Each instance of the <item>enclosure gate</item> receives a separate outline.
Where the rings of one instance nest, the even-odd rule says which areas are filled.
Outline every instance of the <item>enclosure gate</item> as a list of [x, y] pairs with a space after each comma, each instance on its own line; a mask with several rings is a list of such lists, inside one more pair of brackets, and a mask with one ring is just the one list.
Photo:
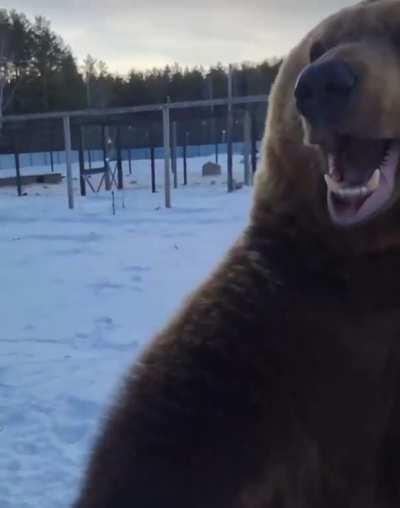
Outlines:
[[[79, 157], [80, 179], [80, 190], [82, 196], [86, 196], [86, 183], [94, 193], [99, 193], [104, 183], [104, 188], [108, 191], [112, 189], [113, 185], [119, 189], [123, 189], [122, 155], [120, 139], [120, 126], [117, 127], [116, 144], [116, 152], [117, 156], [115, 161], [110, 161], [109, 153], [111, 148], [110, 143], [111, 139], [108, 135], [108, 127], [102, 124], [102, 138], [103, 160], [103, 166], [99, 168], [86, 168], [84, 154], [84, 125], [80, 125], [79, 130]], [[97, 186], [94, 186], [90, 177], [93, 175], [102, 175]], [[115, 162], [114, 170], [111, 167], [111, 162]]]

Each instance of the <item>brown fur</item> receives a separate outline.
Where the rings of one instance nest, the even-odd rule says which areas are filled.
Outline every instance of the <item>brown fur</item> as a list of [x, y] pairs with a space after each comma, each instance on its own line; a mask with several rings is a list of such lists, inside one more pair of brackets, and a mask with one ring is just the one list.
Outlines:
[[380, 0], [345, 9], [316, 27], [289, 55], [274, 86], [250, 226], [215, 273], [195, 293], [172, 323], [154, 340], [129, 374], [95, 448], [76, 508], [392, 508], [400, 506], [400, 295], [399, 216], [397, 203], [375, 220], [350, 230], [335, 230], [327, 216], [321, 172], [326, 161], [320, 149], [307, 143], [320, 133], [311, 131], [296, 112], [293, 95], [294, 84], [301, 70], [309, 63], [310, 46], [317, 41], [357, 63], [366, 75], [361, 95], [344, 124], [353, 132], [371, 136], [375, 130], [400, 139], [400, 49], [395, 38], [400, 29], [400, 1]]

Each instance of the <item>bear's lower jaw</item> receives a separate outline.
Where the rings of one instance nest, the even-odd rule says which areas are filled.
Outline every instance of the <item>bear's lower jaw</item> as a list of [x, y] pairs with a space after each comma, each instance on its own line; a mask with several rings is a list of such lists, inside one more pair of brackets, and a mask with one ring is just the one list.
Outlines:
[[[371, 219], [384, 210], [389, 206], [394, 192], [397, 169], [400, 161], [400, 141], [355, 140], [349, 143], [353, 150], [346, 148], [333, 154], [328, 154], [328, 172], [325, 176], [327, 187], [327, 203], [331, 221], [338, 226], [344, 227], [361, 224]], [[354, 154], [354, 145], [360, 150], [365, 147], [364, 153]], [[362, 166], [357, 164], [358, 160], [362, 161]]]

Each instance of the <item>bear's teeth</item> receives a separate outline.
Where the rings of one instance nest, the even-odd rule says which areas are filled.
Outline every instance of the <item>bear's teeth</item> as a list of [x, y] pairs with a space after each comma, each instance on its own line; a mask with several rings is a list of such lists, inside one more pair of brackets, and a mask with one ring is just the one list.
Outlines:
[[338, 182], [329, 175], [325, 175], [325, 179], [328, 189], [332, 192], [342, 197], [356, 197], [365, 196], [372, 193], [377, 190], [380, 184], [381, 180], [381, 170], [377, 169], [366, 184], [361, 186], [348, 186], [346, 187], [344, 182]]
[[381, 170], [377, 168], [366, 185], [370, 192], [373, 192], [377, 190], [380, 185], [381, 179]]
[[328, 161], [329, 175], [331, 175], [332, 176], [335, 171], [335, 159], [333, 155], [331, 154], [329, 154], [328, 157]]
[[337, 191], [336, 194], [341, 197], [344, 198], [353, 198], [363, 197], [369, 195], [370, 193], [369, 189], [365, 186], [361, 186], [363, 187], [351, 187], [343, 188]]
[[339, 181], [341, 180], [340, 175], [337, 169], [336, 164], [336, 159], [334, 155], [329, 153], [328, 158], [328, 168], [329, 176], [334, 179], [334, 180]]
[[340, 191], [342, 189], [343, 185], [344, 184], [340, 183], [332, 178], [330, 175], [325, 174], [324, 176], [327, 186], [329, 190], [335, 193]]

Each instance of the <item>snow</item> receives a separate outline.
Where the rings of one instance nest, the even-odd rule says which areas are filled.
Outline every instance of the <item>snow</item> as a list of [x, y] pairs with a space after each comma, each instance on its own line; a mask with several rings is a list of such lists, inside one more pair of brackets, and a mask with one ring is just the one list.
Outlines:
[[[252, 189], [243, 188], [232, 194], [226, 193], [226, 176], [202, 178], [199, 170], [207, 158], [189, 160], [189, 186], [172, 190], [172, 209], [165, 209], [162, 185], [163, 162], [157, 161], [158, 194], [150, 193], [149, 161], [135, 161], [135, 174], [125, 178], [126, 190], [115, 192], [116, 214], [112, 214], [111, 193], [88, 194], [86, 198], [78, 197], [78, 181], [75, 180], [75, 210], [68, 210], [65, 184], [54, 186], [39, 185], [25, 188], [28, 196], [17, 198], [15, 188], [0, 188], [0, 284], [0, 307], [2, 319], [0, 333], [0, 508], [67, 508], [76, 494], [85, 463], [98, 426], [123, 375], [143, 346], [168, 320], [180, 306], [183, 300], [215, 266], [246, 225], [251, 202]], [[243, 169], [240, 156], [235, 156], [235, 176], [240, 182]], [[178, 169], [181, 181], [181, 160]]]

